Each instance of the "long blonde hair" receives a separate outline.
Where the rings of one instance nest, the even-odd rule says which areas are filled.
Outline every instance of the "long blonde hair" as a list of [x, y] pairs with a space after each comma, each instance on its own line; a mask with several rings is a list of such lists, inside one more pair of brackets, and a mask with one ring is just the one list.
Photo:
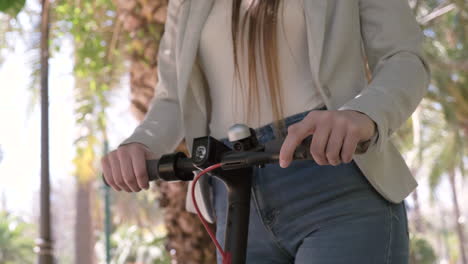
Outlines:
[[[239, 36], [245, 36], [244, 32], [248, 21], [247, 41], [248, 45], [247, 55], [248, 75], [247, 97], [248, 101], [247, 113], [254, 113], [254, 106], [256, 106], [257, 114], [259, 114], [259, 92], [257, 66], [257, 58], [256, 54], [257, 50], [264, 51], [259, 54], [261, 59], [260, 63], [265, 67], [267, 83], [272, 104], [272, 111], [274, 118], [274, 122], [277, 128], [284, 126], [284, 122], [277, 122], [283, 118], [283, 100], [280, 87], [277, 36], [277, 20], [280, 0], [248, 0], [248, 5], [241, 22], [240, 11], [243, 0], [232, 0], [232, 35], [235, 71], [234, 74], [235, 80], [240, 80], [239, 57], [239, 42], [241, 42], [241, 50], [245, 50], [244, 43]], [[244, 90], [242, 79], [239, 87]], [[252, 115], [247, 115], [249, 120]]]

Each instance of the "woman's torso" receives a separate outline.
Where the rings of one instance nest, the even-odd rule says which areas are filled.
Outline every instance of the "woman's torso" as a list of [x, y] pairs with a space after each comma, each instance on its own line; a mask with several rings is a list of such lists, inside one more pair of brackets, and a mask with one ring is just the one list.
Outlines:
[[[210, 130], [210, 135], [216, 138], [221, 138], [225, 136], [228, 128], [234, 123], [244, 123], [255, 128], [271, 122], [274, 118], [271, 108], [270, 98], [266, 79], [261, 73], [259, 77], [259, 115], [252, 113], [247, 113], [246, 97], [242, 98], [240, 93], [241, 89], [239, 82], [234, 82], [234, 60], [232, 51], [231, 20], [232, 0], [216, 0], [202, 30], [198, 52], [200, 56], [201, 65], [208, 82], [211, 103]], [[293, 0], [291, 1], [282, 1], [279, 8], [277, 28], [280, 90], [283, 98], [283, 110], [284, 116], [288, 116], [323, 105], [322, 99], [313, 84], [308, 56], [305, 19], [301, 0]], [[248, 79], [245, 56], [241, 56], [239, 61], [242, 80], [245, 86]], [[242, 16], [245, 11], [245, 0], [240, 11]], [[257, 73], [262, 72], [261, 66], [257, 64]], [[247, 122], [247, 114], [250, 114], [250, 122]]]

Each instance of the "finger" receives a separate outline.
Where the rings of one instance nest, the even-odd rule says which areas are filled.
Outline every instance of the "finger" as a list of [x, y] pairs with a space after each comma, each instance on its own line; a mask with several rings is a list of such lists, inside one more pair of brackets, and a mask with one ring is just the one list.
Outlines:
[[136, 177], [137, 182], [138, 186], [142, 189], [149, 189], [149, 179], [147, 170], [146, 165], [146, 161], [145, 154], [140, 151], [139, 152], [132, 155], [132, 162], [134, 174]]
[[107, 155], [102, 158], [101, 163], [103, 171], [103, 175], [105, 180], [109, 186], [110, 186], [117, 191], [121, 191], [121, 189], [116, 185], [112, 176], [112, 172], [108, 155]]
[[292, 159], [294, 153], [297, 147], [302, 141], [305, 138], [312, 133], [313, 129], [313, 124], [310, 122], [306, 122], [302, 121], [292, 125], [288, 127], [288, 132], [286, 137], [282, 144], [280, 151], [280, 166], [285, 169], [290, 163]]
[[128, 192], [131, 192], [130, 188], [127, 186], [123, 178], [121, 173], [120, 162], [116, 152], [114, 151], [110, 156], [109, 158], [112, 172], [113, 179], [115, 183], [119, 188], [124, 190]]
[[340, 151], [342, 147], [343, 143], [346, 133], [346, 128], [342, 126], [338, 125], [339, 126], [335, 126], [332, 130], [327, 144], [325, 153], [328, 163], [334, 166], [339, 165], [341, 162]]
[[311, 142], [310, 150], [314, 160], [315, 160], [317, 164], [322, 165], [327, 165], [329, 164], [325, 154], [325, 152], [328, 141], [329, 136], [331, 131], [331, 127], [328, 125], [321, 125], [323, 126], [318, 127], [312, 139], [312, 144]]
[[348, 131], [345, 137], [341, 151], [341, 158], [343, 162], [347, 163], [351, 162], [352, 159], [358, 143], [359, 142], [359, 138], [356, 132], [348, 130]]
[[120, 163], [121, 170], [122, 174], [122, 176], [126, 184], [131, 190], [131, 191], [136, 192], [140, 191], [141, 189], [138, 185], [134, 172], [132, 162], [130, 156], [127, 151], [124, 151], [121, 149], [117, 151], [117, 152]]

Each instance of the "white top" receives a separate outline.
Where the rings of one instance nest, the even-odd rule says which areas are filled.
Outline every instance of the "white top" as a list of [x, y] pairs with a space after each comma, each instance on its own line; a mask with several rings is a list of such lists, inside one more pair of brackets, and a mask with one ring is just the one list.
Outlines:
[[[211, 117], [209, 125], [210, 135], [218, 139], [226, 137], [228, 128], [235, 123], [244, 123], [251, 127], [256, 128], [269, 123], [273, 121], [274, 117], [271, 107], [269, 92], [266, 86], [266, 73], [259, 78], [260, 118], [257, 118], [257, 114], [252, 114], [251, 122], [247, 123], [246, 115], [247, 107], [247, 97], [241, 98], [241, 88], [238, 80], [234, 85], [234, 62], [232, 49], [231, 24], [231, 18], [232, 0], [216, 0], [202, 30], [199, 48], [200, 62], [208, 82], [211, 101]], [[280, 87], [283, 98], [283, 111], [285, 117], [324, 105], [319, 93], [312, 83], [311, 72], [308, 56], [304, 11], [301, 0], [281, 1], [278, 16], [278, 47], [280, 79]], [[245, 57], [241, 56], [240, 65], [241, 76], [245, 90], [248, 80], [248, 76]], [[245, 0], [241, 9], [241, 16], [246, 11]], [[264, 72], [258, 63], [257, 73]], [[260, 57], [256, 60], [259, 64]]]

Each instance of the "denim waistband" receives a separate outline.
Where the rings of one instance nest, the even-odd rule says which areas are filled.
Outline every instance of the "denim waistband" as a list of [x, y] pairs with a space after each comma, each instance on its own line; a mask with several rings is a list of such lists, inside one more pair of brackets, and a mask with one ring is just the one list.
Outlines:
[[[275, 130], [275, 125], [272, 123], [270, 123], [255, 129], [256, 134], [259, 144], [263, 144], [269, 141], [276, 139]], [[285, 123], [285, 127], [281, 129], [281, 133], [286, 136], [287, 132], [287, 127], [302, 120], [309, 112], [316, 110], [327, 110], [326, 105], [320, 107], [312, 109], [292, 115], [284, 118]], [[229, 147], [233, 147], [232, 146], [231, 142], [225, 137], [219, 140]]]

